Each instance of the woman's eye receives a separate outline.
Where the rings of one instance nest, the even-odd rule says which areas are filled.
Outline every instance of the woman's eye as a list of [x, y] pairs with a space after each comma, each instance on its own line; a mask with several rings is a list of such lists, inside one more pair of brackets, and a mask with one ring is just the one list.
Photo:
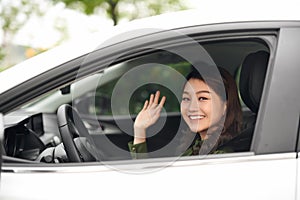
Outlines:
[[205, 97], [204, 97], [199, 97], [198, 100], [200, 101], [204, 101], [209, 99]]
[[189, 101], [190, 99], [186, 97], [184, 97], [183, 96], [182, 101]]

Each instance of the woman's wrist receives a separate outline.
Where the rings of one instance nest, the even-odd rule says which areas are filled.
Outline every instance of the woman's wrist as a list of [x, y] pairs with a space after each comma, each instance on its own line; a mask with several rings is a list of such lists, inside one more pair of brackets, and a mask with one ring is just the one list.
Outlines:
[[145, 138], [136, 138], [135, 136], [133, 143], [134, 144], [140, 144], [145, 142], [146, 141]]
[[142, 128], [139, 128], [135, 126], [134, 129], [134, 139], [133, 144], [137, 144], [142, 143], [146, 141], [146, 129]]

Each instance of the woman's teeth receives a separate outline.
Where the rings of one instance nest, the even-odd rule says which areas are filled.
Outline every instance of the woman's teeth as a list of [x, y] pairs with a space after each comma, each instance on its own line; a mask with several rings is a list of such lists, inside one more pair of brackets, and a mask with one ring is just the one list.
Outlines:
[[201, 119], [205, 117], [202, 115], [195, 115], [191, 116], [190, 114], [189, 118], [193, 120], [197, 119]]

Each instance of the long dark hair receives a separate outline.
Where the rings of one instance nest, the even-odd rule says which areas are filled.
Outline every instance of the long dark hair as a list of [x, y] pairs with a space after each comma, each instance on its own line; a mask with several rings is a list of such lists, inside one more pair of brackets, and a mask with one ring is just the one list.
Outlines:
[[[203, 145], [197, 150], [192, 154], [199, 154], [199, 149], [201, 154], [212, 153], [219, 146], [225, 143], [230, 140], [237, 135], [238, 135], [241, 129], [242, 121], [242, 114], [241, 105], [238, 96], [238, 90], [235, 81], [229, 72], [223, 68], [218, 67], [219, 74], [212, 70], [206, 70], [206, 72], [202, 77], [201, 72], [198, 68], [193, 68], [191, 72], [186, 76], [186, 83], [191, 79], [196, 79], [200, 80], [204, 82], [220, 97], [222, 101], [226, 103], [227, 108], [223, 126], [219, 127], [219, 134], [217, 134], [213, 137], [209, 138], [207, 144]], [[190, 136], [197, 137], [198, 134], [192, 134], [188, 131], [185, 130], [182, 141], [184, 142], [179, 146], [183, 146], [187, 147], [187, 142], [191, 143]], [[219, 95], [224, 93], [225, 88], [225, 95]], [[203, 76], [206, 78], [204, 80]]]

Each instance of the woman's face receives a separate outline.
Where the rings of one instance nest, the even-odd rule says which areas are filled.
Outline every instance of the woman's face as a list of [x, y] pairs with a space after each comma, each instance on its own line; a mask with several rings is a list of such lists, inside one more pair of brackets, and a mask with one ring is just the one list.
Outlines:
[[207, 136], [206, 133], [209, 127], [216, 125], [220, 120], [222, 116], [226, 114], [226, 102], [223, 102], [219, 96], [204, 82], [198, 79], [190, 79], [186, 84], [184, 88], [182, 97], [181, 106], [181, 113], [185, 121], [191, 130], [191, 131], [200, 133], [202, 139], [206, 139]]

